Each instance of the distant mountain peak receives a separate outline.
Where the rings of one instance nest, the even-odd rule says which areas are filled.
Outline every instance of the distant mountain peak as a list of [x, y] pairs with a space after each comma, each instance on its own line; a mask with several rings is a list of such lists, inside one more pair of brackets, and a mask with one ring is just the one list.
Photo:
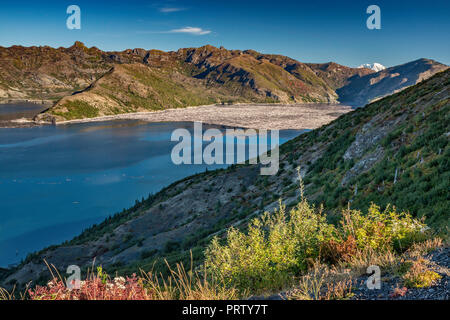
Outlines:
[[382, 70], [386, 69], [386, 67], [379, 63], [375, 63], [377, 62], [370, 64], [364, 64], [359, 66], [358, 68], [365, 68], [370, 69], [376, 72], [382, 71]]

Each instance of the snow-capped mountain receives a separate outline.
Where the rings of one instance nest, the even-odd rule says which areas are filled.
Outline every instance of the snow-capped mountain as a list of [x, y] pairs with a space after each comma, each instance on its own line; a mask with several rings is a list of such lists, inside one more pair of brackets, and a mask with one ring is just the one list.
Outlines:
[[359, 66], [358, 68], [367, 68], [372, 70], [376, 72], [382, 71], [383, 70], [387, 68], [381, 64], [377, 63], [372, 63], [374, 64], [364, 64]]

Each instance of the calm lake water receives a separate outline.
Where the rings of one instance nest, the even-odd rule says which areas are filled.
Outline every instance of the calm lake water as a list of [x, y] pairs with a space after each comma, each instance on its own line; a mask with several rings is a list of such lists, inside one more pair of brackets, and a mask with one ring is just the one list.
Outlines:
[[[100, 123], [78, 124], [55, 127], [51, 126], [24, 128], [0, 128], [0, 266], [4, 267], [18, 262], [29, 253], [70, 239], [77, 235], [84, 229], [134, 204], [135, 200], [149, 195], [178, 180], [193, 174], [226, 166], [224, 165], [174, 165], [171, 160], [171, 150], [178, 143], [169, 141], [173, 130], [183, 127], [193, 133], [193, 123], [145, 123], [137, 121], [116, 121]], [[280, 144], [303, 133], [298, 130], [280, 131]], [[203, 129], [216, 128], [225, 131], [224, 127], [203, 125]]]

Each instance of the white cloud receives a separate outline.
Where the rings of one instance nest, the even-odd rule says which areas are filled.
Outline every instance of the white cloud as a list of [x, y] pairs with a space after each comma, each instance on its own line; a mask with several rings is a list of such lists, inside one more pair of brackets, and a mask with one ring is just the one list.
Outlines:
[[203, 30], [202, 28], [194, 27], [189, 27], [189, 26], [184, 28], [171, 30], [170, 33], [185, 33], [195, 35], [206, 35], [211, 33], [211, 31], [209, 30]]
[[160, 8], [159, 11], [163, 13], [170, 13], [182, 11], [186, 10], [185, 8], [175, 7], [162, 7], [164, 8]]
[[193, 35], [197, 35], [197, 36], [210, 34], [213, 32], [209, 30], [205, 30], [201, 28], [195, 27], [186, 27], [179, 29], [175, 29], [168, 31], [158, 31], [142, 30], [136, 31], [136, 33], [141, 34], [161, 34], [180, 33], [189, 34]]

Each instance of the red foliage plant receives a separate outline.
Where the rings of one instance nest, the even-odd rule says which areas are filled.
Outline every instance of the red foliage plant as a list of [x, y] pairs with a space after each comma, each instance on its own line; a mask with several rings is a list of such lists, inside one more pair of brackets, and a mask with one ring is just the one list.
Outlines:
[[395, 287], [393, 291], [389, 296], [391, 297], [389, 298], [394, 298], [403, 297], [405, 296], [408, 290], [406, 287], [401, 287], [403, 288]]
[[332, 264], [335, 264], [341, 261], [347, 261], [355, 254], [357, 250], [357, 246], [355, 238], [353, 236], [349, 235], [347, 239], [344, 241], [339, 242], [334, 240], [330, 240], [322, 244], [320, 249], [321, 259], [325, 262]]
[[155, 298], [151, 291], [144, 287], [142, 281], [134, 273], [133, 276], [125, 278], [121, 277], [117, 277], [112, 280], [107, 279], [103, 279], [97, 276], [85, 281], [81, 281], [79, 289], [69, 290], [61, 280], [55, 279], [51, 281], [45, 286], [38, 286], [28, 291], [29, 295], [32, 300], [152, 300]]

